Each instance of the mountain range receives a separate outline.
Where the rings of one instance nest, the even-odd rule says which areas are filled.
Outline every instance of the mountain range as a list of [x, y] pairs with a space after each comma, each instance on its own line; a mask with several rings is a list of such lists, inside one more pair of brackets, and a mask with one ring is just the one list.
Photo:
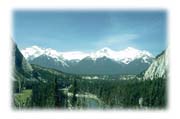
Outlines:
[[[45, 107], [49, 106], [53, 107], [57, 107], [56, 103], [57, 104], [66, 105], [65, 107], [69, 108], [73, 107], [73, 94], [77, 100], [82, 102], [77, 104], [83, 107], [87, 99], [89, 105], [89, 98], [92, 94], [90, 93], [93, 92], [95, 96], [107, 96], [103, 98], [98, 98], [98, 100], [103, 100], [104, 102], [107, 100], [114, 101], [114, 98], [119, 102], [126, 104], [121, 98], [125, 99], [129, 99], [130, 102], [135, 98], [139, 99], [139, 97], [144, 98], [145, 104], [147, 103], [147, 106], [160, 107], [165, 105], [166, 85], [167, 74], [168, 62], [166, 59], [168, 54], [167, 50], [163, 51], [162, 53], [155, 57], [149, 67], [140, 74], [139, 74], [134, 77], [134, 75], [121, 75], [116, 78], [116, 75], [102, 76], [107, 78], [100, 78], [103, 77], [98, 75], [92, 77], [89, 75], [90, 78], [85, 78], [84, 79], [85, 75], [77, 75], [66, 73], [53, 69], [30, 64], [21, 53], [16, 44], [14, 42], [13, 47], [13, 57], [12, 55], [13, 63], [13, 74], [12, 78], [13, 84], [13, 102], [14, 106], [19, 108], [22, 107]], [[86, 61], [88, 61], [91, 66], [93, 61], [94, 61], [102, 67], [112, 66], [111, 62], [115, 62], [114, 60], [104, 56], [94, 60], [90, 57], [86, 57], [79, 61], [78, 63]], [[37, 57], [45, 57], [44, 59], [53, 58], [44, 54]], [[134, 63], [139, 61], [139, 57], [129, 63], [128, 64]], [[66, 98], [60, 98], [62, 94], [66, 96]], [[83, 99], [75, 95], [85, 96]], [[78, 93], [73, 90], [77, 89], [80, 91]], [[87, 62], [83, 65], [89, 66]], [[138, 105], [138, 101], [135, 101], [136, 105]], [[131, 96], [136, 96], [130, 99], [129, 98]], [[72, 60], [66, 60], [67, 63]], [[120, 62], [124, 65], [128, 65], [127, 64]], [[64, 102], [69, 102], [68, 105]], [[114, 79], [121, 79], [119, 80], [112, 80]], [[107, 102], [104, 104], [109, 105]], [[92, 78], [94, 80], [88, 80]], [[53, 98], [57, 96], [59, 98]], [[83, 91], [82, 95], [80, 93]], [[67, 95], [71, 93], [72, 95]], [[114, 67], [118, 64], [114, 65]], [[140, 59], [143, 60], [143, 58]]]
[[55, 69], [69, 73], [78, 74], [138, 74], [148, 68], [154, 59], [154, 56], [149, 52], [144, 50], [140, 50], [130, 47], [127, 48], [123, 50], [118, 51], [110, 50], [112, 49], [106, 47], [101, 49], [94, 52], [85, 52], [77, 51], [63, 52], [59, 52], [53, 49], [49, 48], [41, 48], [37, 46], [31, 46], [33, 47], [26, 48], [21, 50], [21, 52], [26, 59], [32, 64], [36, 64], [41, 66]]

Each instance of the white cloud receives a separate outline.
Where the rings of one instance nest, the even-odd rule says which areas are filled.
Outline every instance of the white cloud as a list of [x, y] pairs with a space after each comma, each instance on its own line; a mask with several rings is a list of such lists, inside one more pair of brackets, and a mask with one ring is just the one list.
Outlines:
[[125, 46], [131, 46], [136, 44], [134, 44], [134, 40], [135, 40], [140, 37], [136, 34], [117, 34], [119, 35], [108, 36], [105, 38], [97, 42], [96, 45], [98, 48], [107, 47], [115, 47], [119, 46], [120, 49], [122, 45]]

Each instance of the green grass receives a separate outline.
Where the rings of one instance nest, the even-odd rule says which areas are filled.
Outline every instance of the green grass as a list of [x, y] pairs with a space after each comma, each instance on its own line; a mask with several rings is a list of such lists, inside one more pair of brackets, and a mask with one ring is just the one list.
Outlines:
[[32, 90], [24, 90], [20, 93], [14, 94], [14, 101], [15, 107], [28, 107], [28, 106], [30, 103], [31, 98], [32, 94]]

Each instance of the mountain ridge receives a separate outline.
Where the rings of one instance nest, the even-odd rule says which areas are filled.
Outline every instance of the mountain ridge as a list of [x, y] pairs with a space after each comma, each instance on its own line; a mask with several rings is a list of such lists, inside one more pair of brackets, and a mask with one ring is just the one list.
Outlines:
[[148, 68], [152, 61], [153, 61], [154, 57], [152, 54], [147, 51], [142, 50], [141, 52], [140, 50], [130, 47], [129, 47], [123, 50], [118, 51], [114, 51], [109, 48], [106, 47], [101, 49], [94, 52], [87, 53], [79, 51], [65, 52], [59, 52], [50, 48], [41, 48], [37, 46], [32, 46], [34, 47], [23, 49], [25, 50], [21, 50], [22, 53], [26, 58], [29, 62], [29, 63], [39, 65], [44, 67], [51, 68], [65, 72], [75, 74], [127, 74], [137, 74]]
[[21, 50], [22, 53], [27, 60], [33, 60], [33, 59], [38, 57], [41, 55], [45, 55], [49, 56], [58, 60], [67, 60], [69, 61], [74, 60], [79, 61], [87, 57], [89, 57], [95, 60], [97, 59], [105, 56], [106, 57], [114, 60], [118, 62], [122, 62], [126, 64], [127, 64], [134, 60], [142, 57], [145, 62], [149, 62], [145, 59], [152, 58], [154, 58], [154, 56], [150, 53], [148, 51], [135, 49], [136, 48], [129, 47], [123, 50], [117, 51], [111, 50], [110, 48], [106, 47], [101, 49], [94, 52], [88, 52], [90, 53], [79, 51], [75, 51], [63, 52], [59, 52], [50, 48], [41, 48], [37, 46], [31, 46], [33, 47], [26, 48]]

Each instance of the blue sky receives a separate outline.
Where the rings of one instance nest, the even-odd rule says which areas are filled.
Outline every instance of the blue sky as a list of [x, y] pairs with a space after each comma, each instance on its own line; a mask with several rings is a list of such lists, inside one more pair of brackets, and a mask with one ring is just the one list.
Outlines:
[[88, 52], [93, 51], [100, 49], [104, 47], [108, 47], [114, 50], [120, 50], [124, 49], [128, 47], [132, 47], [143, 50], [147, 50], [156, 55], [166, 48], [166, 11], [14, 11], [13, 16], [13, 32], [12, 36], [18, 45], [20, 49], [28, 47], [35, 45], [46, 48], [52, 48], [58, 51], [72, 51], [76, 50]]

